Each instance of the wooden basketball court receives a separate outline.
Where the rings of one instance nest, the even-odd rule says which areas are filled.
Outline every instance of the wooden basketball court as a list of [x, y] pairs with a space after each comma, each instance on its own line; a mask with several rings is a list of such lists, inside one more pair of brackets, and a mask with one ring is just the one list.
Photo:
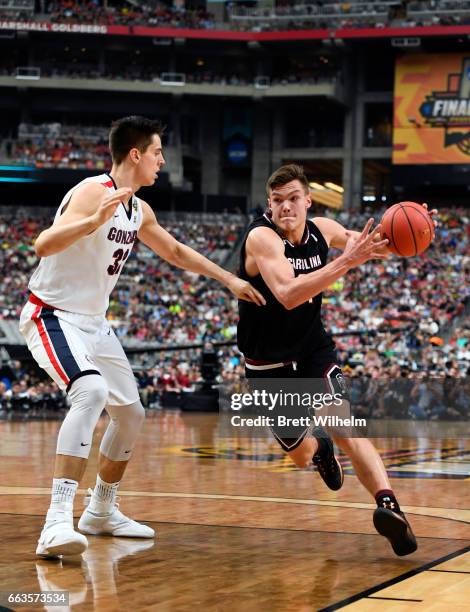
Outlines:
[[[40, 560], [33, 554], [48, 504], [58, 422], [0, 422], [0, 610], [32, 609], [5, 602], [5, 592], [33, 593], [64, 589], [70, 593], [70, 608], [34, 606], [38, 609], [169, 611], [209, 610], [299, 612], [342, 609], [351, 610], [429, 611], [468, 610], [470, 598], [470, 441], [451, 437], [439, 440], [411, 439], [377, 440], [400, 501], [418, 537], [419, 551], [405, 558], [395, 557], [387, 541], [376, 533], [372, 524], [373, 501], [353, 476], [346, 457], [341, 457], [347, 475], [341, 492], [330, 492], [315, 472], [296, 470], [273, 440], [223, 439], [218, 435], [218, 415], [163, 412], [148, 420], [121, 487], [121, 509], [133, 518], [150, 523], [157, 531], [156, 542], [89, 536], [89, 548], [83, 555], [60, 561]], [[103, 419], [96, 432], [94, 447], [74, 512], [78, 518], [85, 488], [94, 485], [98, 444], [106, 424]]]

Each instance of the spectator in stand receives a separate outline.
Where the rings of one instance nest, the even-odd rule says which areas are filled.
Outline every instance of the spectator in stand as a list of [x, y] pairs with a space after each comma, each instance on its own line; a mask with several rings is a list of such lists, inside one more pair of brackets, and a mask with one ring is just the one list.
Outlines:
[[[229, 22], [223, 26], [236, 30], [261, 31], [311, 29], [374, 28], [381, 28], [389, 26], [408, 27], [434, 25], [468, 24], [470, 20], [468, 4], [465, 0], [444, 0], [437, 2], [430, 0], [415, 0], [399, 7], [391, 7], [377, 0], [366, 3], [353, 1], [327, 3], [323, 0], [310, 0], [304, 4], [290, 3], [273, 9], [240, 7], [236, 2], [227, 4]], [[205, 29], [214, 29], [216, 25], [214, 15], [202, 8], [192, 9], [169, 6], [163, 2], [151, 2], [144, 4], [131, 4], [122, 0], [52, 0], [46, 3], [39, 2], [34, 14], [25, 9], [13, 11], [6, 9], [0, 10], [0, 17], [19, 21], [46, 20], [56, 23], [139, 26]]]
[[[406, 376], [412, 379], [427, 371], [437, 376], [461, 380], [470, 366], [470, 316], [463, 317], [470, 295], [468, 280], [470, 270], [470, 218], [466, 209], [440, 209], [440, 224], [434, 244], [422, 256], [410, 259], [392, 258], [383, 263], [381, 273], [373, 277], [365, 264], [362, 274], [349, 273], [342, 287], [334, 286], [325, 293], [325, 315], [327, 327], [335, 334], [345, 371], [358, 380], [363, 376], [364, 368], [373, 368], [377, 380]], [[236, 304], [225, 291], [194, 276], [169, 267], [147, 251], [137, 247], [127, 264], [119, 286], [111, 297], [109, 317], [116, 332], [126, 346], [144, 345], [149, 342], [171, 345], [183, 345], [201, 342], [204, 335], [213, 342], [234, 341], [236, 330]], [[28, 277], [38, 261], [31, 244], [48, 222], [50, 215], [34, 215], [12, 206], [11, 213], [0, 215], [0, 319], [18, 319]], [[160, 381], [168, 379], [176, 390], [193, 389], [200, 379], [198, 350], [192, 349], [142, 354], [131, 358], [147, 405], [159, 406]], [[166, 224], [162, 213], [161, 222], [178, 239], [201, 251], [210, 258], [223, 264], [234, 248], [244, 227], [244, 218], [228, 218], [214, 215], [210, 222], [169, 220]], [[223, 380], [237, 385], [243, 373], [240, 357], [232, 346], [218, 348]], [[24, 379], [31, 396], [44, 394], [36, 377], [15, 364], [0, 389], [3, 398], [14, 381]], [[405, 417], [399, 399], [377, 403], [374, 413], [390, 416], [396, 411]], [[451, 400], [456, 412], [442, 414], [456, 418], [460, 414], [468, 414], [461, 388]], [[360, 225], [372, 214], [370, 210], [361, 213], [340, 212], [337, 219], [350, 226], [349, 214], [353, 215], [355, 225]], [[365, 334], [341, 336], [337, 334], [364, 330]], [[379, 218], [383, 211], [374, 209], [373, 216]]]

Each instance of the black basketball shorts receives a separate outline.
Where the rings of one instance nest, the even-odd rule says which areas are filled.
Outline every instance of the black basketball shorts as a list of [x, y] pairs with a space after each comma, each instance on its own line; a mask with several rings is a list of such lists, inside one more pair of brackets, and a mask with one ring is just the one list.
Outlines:
[[[255, 379], [314, 379], [318, 381], [322, 380], [323, 391], [332, 395], [339, 394], [345, 400], [349, 399], [345, 378], [339, 365], [336, 351], [334, 347], [329, 347], [316, 352], [309, 357], [301, 360], [275, 364], [264, 362], [257, 362], [250, 359], [245, 359], [245, 374], [252, 388], [256, 387]], [[284, 437], [281, 429], [273, 425], [270, 430], [285, 452], [291, 451], [298, 447], [308, 434], [310, 427], [302, 427], [295, 430], [295, 437]]]

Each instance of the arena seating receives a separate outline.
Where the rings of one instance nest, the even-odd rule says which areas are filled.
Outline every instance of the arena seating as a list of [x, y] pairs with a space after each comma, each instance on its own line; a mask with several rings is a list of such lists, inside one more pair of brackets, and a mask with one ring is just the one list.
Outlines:
[[103, 170], [111, 165], [107, 139], [107, 129], [99, 127], [64, 125], [57, 123], [32, 124], [20, 123], [17, 137], [3, 142], [5, 160], [10, 163], [23, 164], [33, 164], [37, 167], [80, 168]]
[[212, 28], [214, 24], [212, 14], [202, 9], [188, 10], [169, 7], [162, 3], [158, 3], [156, 7], [118, 0], [92, 0], [81, 1], [69, 0], [55, 0], [38, 2], [34, 16], [31, 9], [31, 2], [27, 0], [7, 0], [6, 4], [0, 2], [0, 17], [19, 19], [23, 18], [30, 20], [33, 16], [37, 19], [58, 23], [79, 23], [109, 25], [128, 25], [163, 26], [193, 28]]
[[[425, 373], [435, 376], [468, 376], [470, 365], [470, 316], [464, 317], [469, 305], [470, 289], [467, 282], [470, 264], [470, 220], [465, 209], [445, 209], [440, 211], [440, 226], [435, 242], [423, 256], [410, 259], [391, 258], [382, 262], [369, 263], [351, 272], [325, 292], [324, 318], [327, 327], [335, 337], [346, 373], [358, 379], [366, 375], [378, 380], [403, 375], [419, 378]], [[117, 334], [127, 349], [144, 348], [149, 345], [179, 346], [179, 350], [132, 352], [131, 358], [146, 404], [156, 408], [162, 392], [191, 390], [200, 379], [198, 350], [183, 347], [203, 341], [226, 342], [235, 340], [237, 316], [236, 302], [225, 289], [215, 283], [177, 269], [160, 260], [142, 245], [137, 244], [112, 295], [108, 315]], [[0, 281], [0, 318], [7, 320], [17, 319], [27, 294], [27, 280], [37, 261], [32, 245], [34, 238], [50, 221], [52, 212], [38, 216], [20, 208], [0, 216], [0, 264], [4, 273]], [[190, 214], [180, 220], [162, 215], [160, 221], [175, 237], [222, 264], [232, 252], [244, 227], [244, 217], [213, 215], [204, 217]], [[23, 373], [14, 391], [15, 375], [0, 385], [0, 395], [10, 406], [12, 393], [29, 393], [36, 398], [39, 380], [36, 373]], [[235, 383], [243, 376], [243, 367], [235, 346], [221, 346], [219, 354], [224, 381]], [[336, 218], [345, 225], [359, 228], [371, 214], [370, 210], [360, 213], [340, 213]], [[379, 220], [382, 211], [371, 211], [375, 218]]]
[[1, 0], [0, 5], [0, 18], [23, 20], [36, 19], [53, 23], [115, 25], [141, 25], [153, 27], [191, 28], [202, 29], [227, 29], [263, 31], [291, 29], [339, 28], [377, 28], [389, 26], [408, 27], [419, 25], [446, 25], [467, 24], [470, 18], [470, 9], [466, 0], [414, 0], [401, 4], [393, 0], [349, 0], [343, 3], [336, 0], [313, 0], [300, 4], [293, 2], [278, 2], [275, 8], [239, 6], [236, 2], [228, 6], [228, 22], [218, 23], [212, 13], [203, 9], [189, 9], [170, 7], [163, 3], [153, 3], [127, 2], [123, 0], [90, 0], [83, 2], [72, 0], [53, 0], [34, 3], [30, 0]]

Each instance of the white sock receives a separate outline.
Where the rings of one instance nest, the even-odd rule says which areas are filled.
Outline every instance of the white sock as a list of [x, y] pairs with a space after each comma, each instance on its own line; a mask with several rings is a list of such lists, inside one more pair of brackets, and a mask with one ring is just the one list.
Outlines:
[[53, 481], [51, 493], [51, 502], [47, 517], [47, 520], [53, 520], [56, 511], [64, 511], [72, 513], [73, 509], [73, 502], [78, 486], [78, 482], [72, 479], [64, 478], [54, 478]]
[[102, 480], [99, 475], [97, 475], [96, 484], [92, 495], [88, 509], [95, 514], [105, 515], [111, 513], [114, 508], [117, 494], [117, 490], [120, 482], [112, 483], [108, 483]]

